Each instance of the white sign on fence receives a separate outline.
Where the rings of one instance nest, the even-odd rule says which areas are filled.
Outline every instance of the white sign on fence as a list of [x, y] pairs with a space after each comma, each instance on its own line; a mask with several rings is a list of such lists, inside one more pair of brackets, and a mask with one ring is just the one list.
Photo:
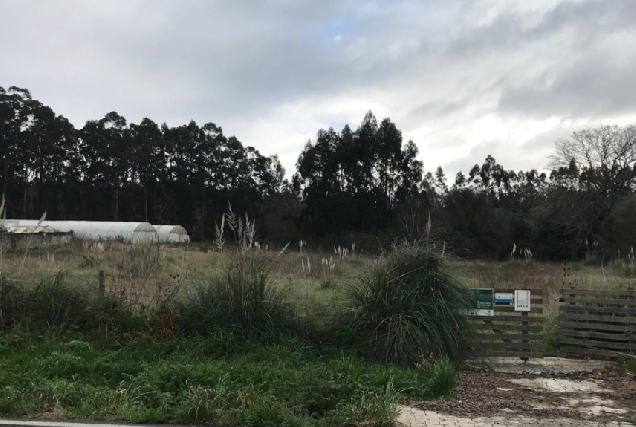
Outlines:
[[531, 292], [528, 290], [515, 290], [514, 301], [514, 310], [521, 312], [527, 312], [531, 311]]

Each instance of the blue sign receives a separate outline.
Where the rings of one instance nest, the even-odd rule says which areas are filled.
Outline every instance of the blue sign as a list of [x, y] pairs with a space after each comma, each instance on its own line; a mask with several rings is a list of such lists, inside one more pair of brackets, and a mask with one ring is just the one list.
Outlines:
[[514, 294], [512, 293], [495, 293], [495, 304], [498, 305], [513, 305], [514, 299]]

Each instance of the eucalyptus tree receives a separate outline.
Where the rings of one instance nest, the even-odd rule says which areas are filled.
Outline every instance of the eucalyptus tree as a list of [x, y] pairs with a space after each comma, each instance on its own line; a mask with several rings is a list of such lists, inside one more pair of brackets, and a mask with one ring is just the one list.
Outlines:
[[166, 145], [163, 134], [159, 126], [153, 121], [145, 117], [140, 124], [130, 124], [130, 151], [132, 155], [129, 160], [130, 164], [135, 172], [133, 180], [139, 183], [143, 190], [143, 207], [142, 209], [144, 221], [155, 221], [149, 213], [149, 195], [152, 200], [158, 186], [162, 186], [164, 181], [168, 178]]
[[[115, 220], [119, 219], [120, 190], [123, 183], [132, 180], [134, 164], [132, 164], [133, 148], [130, 142], [130, 134], [126, 119], [122, 116], [115, 112], [109, 112], [103, 119], [92, 121], [87, 121], [79, 133], [80, 143], [80, 151], [84, 164], [84, 179], [87, 193], [91, 195], [88, 199], [90, 206], [89, 213], [99, 204], [112, 205], [112, 210], [109, 218]], [[113, 194], [109, 197], [107, 193]]]

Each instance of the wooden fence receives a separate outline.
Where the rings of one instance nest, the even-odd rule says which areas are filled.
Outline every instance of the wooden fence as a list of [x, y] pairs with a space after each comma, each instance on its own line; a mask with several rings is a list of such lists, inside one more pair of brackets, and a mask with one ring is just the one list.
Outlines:
[[[472, 357], [484, 358], [493, 357], [511, 357], [532, 358], [543, 357], [542, 333], [543, 329], [543, 292], [536, 290], [531, 290], [531, 312], [515, 312], [513, 306], [504, 306], [494, 305], [494, 317], [488, 318], [473, 318], [471, 323], [475, 331], [476, 343], [468, 355]], [[502, 290], [496, 289], [495, 293], [513, 293], [515, 290]]]
[[636, 291], [584, 290], [572, 290], [562, 290], [560, 301], [560, 316], [561, 350], [567, 354], [574, 355], [614, 357], [636, 353]]

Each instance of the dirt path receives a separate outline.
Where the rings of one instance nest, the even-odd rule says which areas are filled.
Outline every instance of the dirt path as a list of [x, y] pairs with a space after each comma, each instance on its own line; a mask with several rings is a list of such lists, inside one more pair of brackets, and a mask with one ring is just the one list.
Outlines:
[[567, 360], [554, 358], [541, 360], [526, 364], [505, 361], [497, 362], [488, 370], [463, 372], [460, 376], [460, 385], [458, 394], [454, 399], [429, 402], [413, 402], [403, 409], [400, 422], [414, 427], [450, 425], [463, 426], [503, 425], [525, 426], [560, 425], [571, 426], [636, 425], [636, 376], [623, 372], [616, 365], [593, 362]]

